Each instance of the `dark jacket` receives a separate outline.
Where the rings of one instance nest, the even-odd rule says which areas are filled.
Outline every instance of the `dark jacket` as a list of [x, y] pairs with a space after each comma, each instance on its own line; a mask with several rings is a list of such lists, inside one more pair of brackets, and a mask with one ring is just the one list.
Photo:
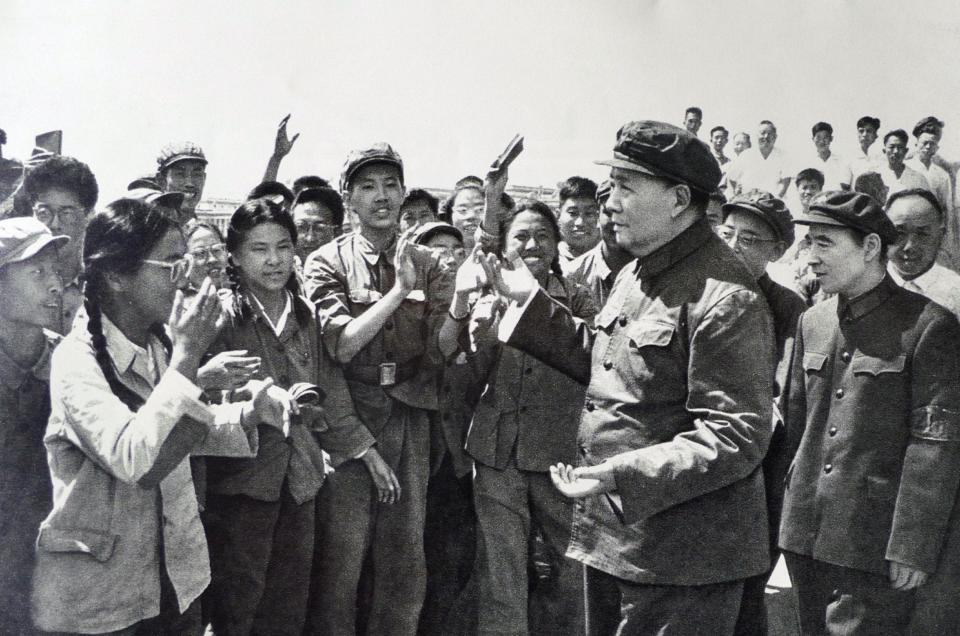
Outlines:
[[799, 446], [788, 480], [780, 536], [782, 548], [834, 564], [885, 575], [891, 560], [928, 572], [937, 570], [947, 524], [960, 476], [960, 326], [949, 312], [921, 296], [902, 289], [888, 277], [875, 288], [850, 302], [836, 296], [808, 310], [800, 319], [786, 400], [785, 418], [792, 447]]
[[580, 464], [592, 465], [608, 460], [615, 464], [616, 492], [584, 499], [576, 505], [569, 556], [617, 577], [645, 584], [700, 585], [743, 578], [765, 571], [768, 565], [767, 526], [762, 475], [759, 469], [770, 435], [773, 370], [773, 334], [769, 310], [750, 274], [702, 219], [660, 249], [622, 269], [604, 308], [596, 315], [595, 328], [574, 319], [566, 309], [540, 292], [527, 305], [507, 344], [523, 349], [583, 382], [589, 382], [578, 435]]

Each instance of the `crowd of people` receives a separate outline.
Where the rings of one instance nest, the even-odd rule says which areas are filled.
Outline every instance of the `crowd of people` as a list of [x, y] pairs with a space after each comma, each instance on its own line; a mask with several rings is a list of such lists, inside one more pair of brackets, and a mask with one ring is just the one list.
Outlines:
[[171, 143], [158, 153], [156, 170], [132, 180], [124, 197], [100, 206], [96, 177], [80, 159], [38, 149], [26, 162], [0, 161], [0, 537], [0, 631], [6, 634], [563, 634], [767, 634], [764, 586], [782, 554], [796, 592], [802, 634], [960, 634], [960, 237], [955, 164], [938, 154], [944, 123], [934, 117], [883, 133], [877, 117], [856, 122], [860, 153], [847, 161], [832, 153], [832, 124], [814, 123], [810, 156], [797, 160], [781, 153], [772, 121], [733, 136], [733, 157], [725, 154], [730, 131], [719, 125], [699, 140], [703, 111], [691, 106], [681, 124], [633, 120], [619, 129], [603, 184], [575, 175], [558, 184], [559, 205], [507, 195], [509, 158], [458, 181], [445, 201], [409, 184], [402, 158], [388, 143], [376, 143], [349, 153], [336, 186], [316, 174], [281, 183], [277, 171], [295, 144], [282, 120], [264, 176], [230, 217], [226, 232], [199, 213], [209, 161], [198, 143]]

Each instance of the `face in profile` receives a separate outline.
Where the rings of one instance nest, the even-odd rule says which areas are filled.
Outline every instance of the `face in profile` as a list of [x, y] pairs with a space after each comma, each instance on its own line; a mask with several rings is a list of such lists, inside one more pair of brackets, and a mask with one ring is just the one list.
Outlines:
[[61, 302], [63, 287], [58, 271], [57, 253], [56, 246], [48, 245], [35, 255], [27, 260], [8, 264], [0, 268], [0, 295], [4, 300], [0, 305], [0, 317], [6, 325], [29, 325], [54, 330], [60, 330], [61, 310]]

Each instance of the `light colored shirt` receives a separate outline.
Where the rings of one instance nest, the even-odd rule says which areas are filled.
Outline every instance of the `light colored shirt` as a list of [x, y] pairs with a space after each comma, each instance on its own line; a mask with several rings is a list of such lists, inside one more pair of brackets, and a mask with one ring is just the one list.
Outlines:
[[930, 189], [930, 186], [926, 178], [920, 173], [905, 164], [903, 170], [899, 178], [890, 167], [888, 163], [884, 161], [875, 165], [874, 169], [881, 177], [884, 184], [888, 189], [887, 197], [897, 191], [917, 188]]
[[747, 192], [752, 189], [759, 189], [780, 196], [783, 189], [782, 181], [791, 179], [791, 171], [787, 164], [786, 155], [778, 148], [774, 147], [765, 159], [757, 148], [751, 148], [746, 150], [738, 156], [727, 170], [727, 180], [736, 184], [737, 193]]
[[842, 186], [851, 187], [853, 182], [853, 177], [850, 164], [842, 159], [835, 153], [831, 152], [830, 156], [825, 160], [821, 159], [818, 154], [814, 153], [803, 162], [798, 163], [794, 172], [794, 176], [804, 169], [813, 167], [823, 173], [825, 182], [822, 190], [826, 191], [842, 189]]
[[864, 153], [861, 147], [857, 145], [848, 166], [853, 178], [867, 172], [876, 171], [876, 167], [879, 162], [886, 162], [885, 157], [882, 150], [877, 149], [877, 145], [875, 142], [870, 148], [868, 153]]
[[280, 337], [286, 325], [287, 321], [292, 309], [292, 296], [289, 291], [285, 291], [285, 306], [276, 323], [271, 320], [264, 307], [254, 293], [248, 291], [248, 296], [254, 301], [261, 314], [277, 337]]
[[888, 270], [893, 280], [906, 289], [920, 294], [949, 310], [960, 320], [960, 274], [936, 263], [925, 273], [911, 280], [904, 280], [897, 272], [892, 263], [888, 263]]

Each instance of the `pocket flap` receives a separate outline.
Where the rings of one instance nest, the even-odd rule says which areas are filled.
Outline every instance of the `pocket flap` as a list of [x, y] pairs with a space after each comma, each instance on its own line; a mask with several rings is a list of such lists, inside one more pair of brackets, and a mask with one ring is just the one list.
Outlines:
[[645, 346], [668, 346], [675, 330], [675, 325], [666, 323], [640, 320], [642, 321], [635, 321], [628, 325], [626, 329], [627, 336], [630, 341], [630, 345], [637, 348]]
[[887, 359], [873, 357], [857, 354], [854, 357], [851, 363], [851, 368], [854, 374], [867, 374], [875, 376], [884, 373], [899, 373], [904, 371], [906, 356], [902, 355]]
[[594, 317], [594, 324], [596, 328], [603, 329], [609, 328], [617, 318], [618, 316], [617, 312], [604, 310], [602, 310]]
[[808, 371], [818, 371], [822, 370], [827, 359], [827, 355], [814, 352], [804, 352], [803, 357], [803, 368]]
[[350, 301], [355, 304], [373, 304], [382, 298], [382, 294], [376, 290], [361, 288], [356, 289], [350, 289], [349, 293]]
[[47, 526], [41, 528], [37, 543], [38, 548], [50, 552], [75, 552], [89, 554], [98, 561], [105, 562], [111, 557], [117, 539], [117, 535], [88, 530], [76, 529], [60, 529]]

